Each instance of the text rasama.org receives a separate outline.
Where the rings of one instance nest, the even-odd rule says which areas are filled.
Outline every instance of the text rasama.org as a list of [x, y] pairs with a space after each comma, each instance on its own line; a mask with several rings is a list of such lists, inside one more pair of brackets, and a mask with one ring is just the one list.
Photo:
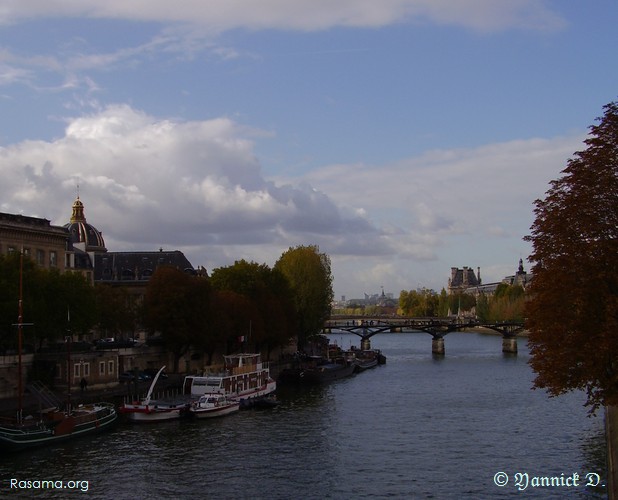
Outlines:
[[10, 489], [67, 489], [80, 490], [83, 492], [87, 492], [89, 488], [89, 481], [85, 480], [66, 481], [60, 480], [28, 480], [10, 479]]

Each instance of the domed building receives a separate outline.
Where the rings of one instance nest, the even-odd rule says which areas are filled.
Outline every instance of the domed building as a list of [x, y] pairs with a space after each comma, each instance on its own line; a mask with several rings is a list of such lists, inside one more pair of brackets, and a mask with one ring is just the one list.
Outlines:
[[107, 251], [102, 234], [97, 228], [87, 222], [84, 212], [84, 205], [78, 195], [72, 206], [72, 215], [69, 223], [62, 226], [68, 231], [68, 252], [70, 263], [69, 267], [81, 271], [92, 283], [95, 258], [96, 253], [106, 253]]
[[84, 212], [84, 205], [78, 195], [73, 204], [70, 222], [64, 226], [69, 235], [69, 250], [71, 262], [71, 267], [82, 272], [92, 282], [97, 283], [102, 282], [111, 285], [136, 288], [139, 293], [159, 265], [173, 266], [190, 274], [196, 274], [195, 270], [183, 253], [177, 250], [173, 251], [165, 251], [161, 248], [157, 251], [135, 252], [108, 252], [101, 232], [95, 227], [87, 222]]
[[78, 195], [72, 206], [72, 215], [69, 223], [64, 226], [68, 231], [70, 242], [74, 247], [79, 248], [83, 251], [88, 252], [107, 252], [102, 234], [99, 230], [87, 222], [84, 213], [84, 206]]

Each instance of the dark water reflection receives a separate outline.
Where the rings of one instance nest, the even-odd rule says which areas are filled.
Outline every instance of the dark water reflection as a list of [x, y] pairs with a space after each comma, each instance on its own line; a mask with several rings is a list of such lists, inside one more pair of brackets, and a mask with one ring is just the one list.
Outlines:
[[[122, 425], [108, 434], [46, 450], [0, 459], [3, 495], [46, 498], [263, 498], [276, 499], [299, 498], [605, 498], [604, 488], [531, 488], [519, 492], [513, 482], [515, 473], [527, 473], [530, 477], [596, 473], [605, 481], [605, 446], [602, 417], [588, 418], [581, 393], [550, 399], [542, 391], [530, 391], [532, 378], [525, 341], [520, 341], [517, 357], [502, 356], [500, 337], [471, 334], [450, 334], [446, 339], [446, 358], [437, 360], [430, 355], [430, 337], [425, 334], [386, 334], [373, 337], [372, 345], [382, 349], [389, 359], [385, 365], [331, 385], [302, 390], [282, 386], [279, 391], [280, 407], [266, 411], [247, 411], [214, 421], [174, 422], [143, 426]], [[8, 480], [13, 477], [24, 479], [89, 480], [89, 491], [10, 491]], [[343, 334], [330, 337], [345, 347], [359, 342], [357, 337]], [[501, 470], [509, 475], [509, 485], [500, 488], [494, 484], [494, 475]]]

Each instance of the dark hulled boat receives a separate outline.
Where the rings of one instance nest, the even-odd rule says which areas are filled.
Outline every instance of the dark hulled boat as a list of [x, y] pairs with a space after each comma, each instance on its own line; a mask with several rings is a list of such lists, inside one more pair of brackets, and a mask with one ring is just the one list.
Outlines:
[[113, 404], [104, 402], [87, 405], [81, 405], [70, 411], [63, 411], [55, 408], [41, 412], [36, 416], [32, 416], [22, 419], [8, 419], [0, 423], [0, 449], [8, 451], [18, 451], [52, 444], [85, 435], [89, 435], [103, 431], [114, 425], [117, 419], [117, 413]]
[[[99, 432], [107, 429], [115, 423], [118, 416], [113, 403], [98, 403], [73, 407], [70, 400], [70, 372], [67, 373], [68, 390], [65, 408], [61, 409], [60, 404], [24, 418], [23, 405], [22, 340], [22, 332], [25, 325], [23, 321], [23, 252], [20, 256], [18, 319], [17, 325], [18, 333], [18, 408], [14, 418], [5, 418], [0, 421], [0, 449], [7, 451], [16, 451], [43, 446], [70, 439]], [[71, 366], [70, 346], [72, 341], [69, 336], [67, 344], [67, 367]]]

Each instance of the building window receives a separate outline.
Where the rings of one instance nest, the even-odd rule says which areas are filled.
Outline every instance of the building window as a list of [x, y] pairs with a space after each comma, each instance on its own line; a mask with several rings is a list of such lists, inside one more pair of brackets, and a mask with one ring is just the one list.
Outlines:
[[57, 255], [56, 251], [50, 251], [50, 267], [57, 267]]
[[79, 363], [75, 363], [74, 366], [74, 377], [75, 379], [80, 378], [80, 365]]
[[40, 249], [36, 251], [36, 260], [37, 264], [43, 266], [44, 264], [45, 258], [45, 254], [44, 250], [40, 250]]
[[83, 363], [83, 376], [85, 377], [89, 377], [90, 375], [90, 363]]
[[105, 376], [105, 361], [101, 361], [100, 363], [99, 361], [99, 375], [103, 376], [104, 374]]
[[109, 360], [111, 361], [108, 361], [108, 374], [110, 375], [114, 375], [115, 373], [114, 361], [113, 360]]

